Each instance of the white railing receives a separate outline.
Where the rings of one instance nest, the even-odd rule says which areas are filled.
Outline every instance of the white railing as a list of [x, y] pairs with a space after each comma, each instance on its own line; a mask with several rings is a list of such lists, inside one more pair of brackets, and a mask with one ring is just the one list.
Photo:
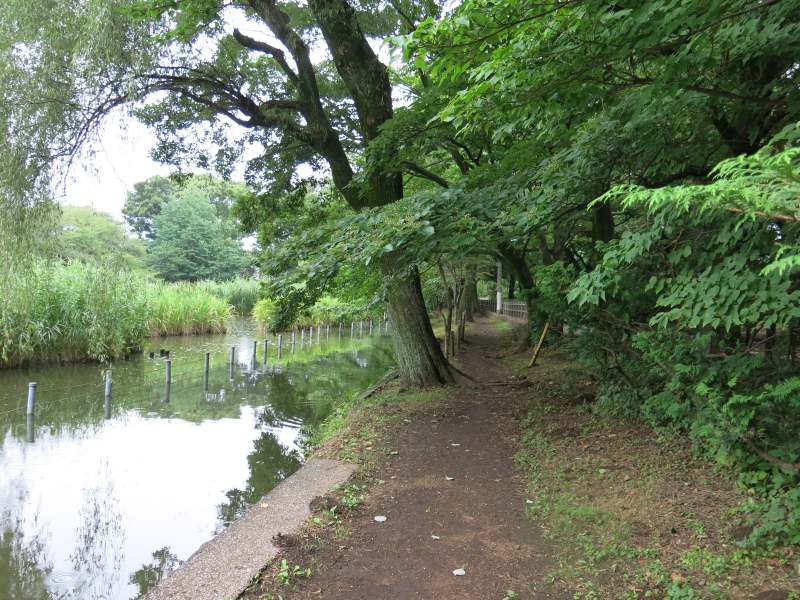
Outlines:
[[[500, 314], [513, 318], [526, 320], [528, 315], [527, 306], [525, 302], [510, 300], [503, 300]], [[484, 310], [497, 313], [495, 299], [489, 298], [479, 298], [479, 306]]]

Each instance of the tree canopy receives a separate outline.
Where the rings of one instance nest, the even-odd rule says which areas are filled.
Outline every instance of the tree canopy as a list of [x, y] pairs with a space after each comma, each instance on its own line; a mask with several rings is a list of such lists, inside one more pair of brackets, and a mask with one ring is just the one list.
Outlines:
[[[233, 213], [247, 230], [258, 233], [279, 306], [296, 313], [338, 287], [385, 297], [395, 327], [397, 360], [405, 381], [417, 385], [452, 383], [453, 375], [430, 326], [429, 309], [444, 316], [447, 353], [451, 355], [476, 292], [499, 260], [528, 304], [530, 336], [546, 321], [569, 342], [600, 384], [596, 410], [634, 415], [663, 430], [683, 432], [714, 459], [739, 468], [742, 482], [759, 492], [751, 512], [764, 515], [752, 537], [800, 541], [800, 380], [797, 369], [800, 332], [800, 206], [798, 202], [800, 119], [800, 7], [790, 0], [545, 0], [466, 0], [456, 5], [400, 0], [85, 1], [74, 6], [36, 0], [10, 0], [0, 20], [2, 102], [0, 124], [10, 151], [0, 157], [0, 202], [23, 216], [30, 206], [45, 207], [52, 176], [84, 148], [104, 117], [124, 104], [159, 136], [154, 157], [179, 168], [215, 169], [224, 178], [241, 166], [253, 193], [235, 197]], [[222, 231], [222, 214], [192, 191], [164, 204], [161, 179], [134, 191], [128, 213], [139, 235], [154, 238], [170, 277], [196, 263], [214, 271], [216, 258], [177, 251], [175, 240]]]

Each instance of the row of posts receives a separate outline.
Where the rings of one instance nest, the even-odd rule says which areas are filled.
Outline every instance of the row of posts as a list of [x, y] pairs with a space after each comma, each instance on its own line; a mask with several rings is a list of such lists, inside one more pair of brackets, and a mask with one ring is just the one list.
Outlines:
[[[35, 413], [37, 383], [32, 381], [28, 385], [26, 413], [28, 423], [28, 438], [32, 440], [33, 417]], [[110, 368], [104, 372], [104, 415], [106, 419], [110, 418], [110, 406], [113, 382]], [[210, 366], [210, 352], [204, 352], [204, 369], [203, 369], [205, 384], [207, 389]], [[171, 358], [164, 361], [165, 367], [165, 381], [168, 390], [171, 383]], [[278, 361], [283, 357], [283, 334], [278, 334], [276, 343]], [[235, 345], [230, 347], [229, 358], [229, 366], [231, 370], [235, 364], [237, 347]], [[263, 342], [263, 362], [266, 366], [270, 340], [266, 339]], [[296, 337], [296, 330], [292, 330], [290, 341], [291, 354], [295, 353]], [[306, 329], [301, 327], [300, 344], [300, 350], [304, 349], [306, 342]], [[258, 341], [254, 341], [252, 349], [252, 361], [255, 366], [257, 358]], [[313, 345], [314, 325], [308, 327], [308, 344]], [[323, 324], [319, 323], [316, 328], [317, 344], [320, 344]], [[360, 320], [358, 324], [359, 336], [363, 336], [364, 328], [364, 320]], [[343, 332], [343, 322], [338, 323], [338, 339], [341, 340]], [[368, 332], [370, 336], [373, 332], [373, 319], [368, 319]], [[350, 327], [350, 337], [354, 337], [356, 324], [353, 320]], [[330, 324], [325, 326], [326, 341], [330, 338]], [[383, 324], [384, 332], [388, 330], [388, 321], [384, 315]], [[378, 320], [378, 333], [381, 334], [381, 321]]]

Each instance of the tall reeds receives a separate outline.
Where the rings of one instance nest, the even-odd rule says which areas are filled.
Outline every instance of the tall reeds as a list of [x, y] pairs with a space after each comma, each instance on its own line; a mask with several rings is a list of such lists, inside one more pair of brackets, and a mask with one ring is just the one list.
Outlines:
[[[119, 269], [111, 265], [50, 262], [36, 259], [17, 270], [5, 264], [0, 293], [0, 367], [11, 367], [43, 362], [104, 361], [140, 351], [144, 340], [147, 336], [180, 335], [223, 332], [232, 308], [228, 301], [211, 291], [206, 283], [190, 284], [185, 283], [169, 284], [155, 282], [143, 275]], [[258, 290], [257, 281], [248, 286]]]

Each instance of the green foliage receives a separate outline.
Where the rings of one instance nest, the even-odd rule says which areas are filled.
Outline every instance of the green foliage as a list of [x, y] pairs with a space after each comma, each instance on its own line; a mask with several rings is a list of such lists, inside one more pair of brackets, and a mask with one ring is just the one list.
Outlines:
[[153, 221], [156, 237], [150, 248], [149, 262], [156, 273], [168, 281], [228, 280], [235, 277], [243, 271], [247, 263], [244, 253], [239, 242], [231, 236], [229, 226], [218, 217], [212, 205], [204, 194], [194, 191], [189, 191], [167, 204]]
[[64, 264], [50, 264], [38, 259], [23, 272], [12, 272], [0, 296], [0, 366], [13, 366], [33, 361], [50, 360], [72, 361], [87, 360], [105, 360], [139, 350], [147, 333], [148, 305], [146, 295], [142, 294], [143, 282], [141, 277], [106, 265], [75, 262]]
[[138, 240], [129, 238], [121, 225], [108, 215], [90, 208], [66, 206], [62, 208], [61, 223], [61, 231], [56, 252], [62, 259], [97, 263], [112, 260], [125, 270], [144, 270], [145, 246]]
[[152, 286], [149, 290], [147, 329], [149, 334], [154, 336], [183, 335], [224, 332], [226, 322], [231, 312], [231, 308], [224, 300], [209, 292], [204, 285], [180, 282], [172, 284], [159, 284]]
[[0, 368], [40, 362], [104, 361], [140, 351], [145, 337], [152, 335], [191, 334], [223, 331], [232, 308], [226, 302], [207, 290], [207, 285], [182, 283], [176, 284], [154, 283], [141, 274], [120, 269], [117, 265], [108, 263], [56, 262], [35, 259], [22, 270], [4, 271], [6, 284], [0, 297]]
[[235, 310], [240, 315], [249, 315], [253, 310], [261, 295], [261, 282], [255, 279], [238, 277], [237, 278], [225, 281], [216, 282], [210, 281], [201, 282], [199, 286], [209, 293], [223, 300]]
[[715, 181], [707, 186], [686, 185], [654, 190], [626, 187], [609, 192], [629, 209], [644, 207], [647, 219], [608, 246], [597, 268], [579, 278], [567, 297], [578, 306], [584, 306], [583, 323], [591, 325], [583, 345], [587, 358], [603, 370], [605, 408], [637, 412], [655, 426], [687, 430], [699, 448], [723, 464], [737, 465], [744, 484], [760, 492], [765, 513], [753, 536], [800, 543], [800, 510], [795, 502], [800, 484], [800, 444], [795, 433], [800, 426], [800, 379], [797, 375], [796, 335], [800, 324], [800, 288], [795, 267], [785, 259], [797, 256], [800, 240], [796, 187], [800, 177], [800, 162], [795, 147], [778, 150], [767, 148], [757, 154], [724, 161], [715, 170]]

